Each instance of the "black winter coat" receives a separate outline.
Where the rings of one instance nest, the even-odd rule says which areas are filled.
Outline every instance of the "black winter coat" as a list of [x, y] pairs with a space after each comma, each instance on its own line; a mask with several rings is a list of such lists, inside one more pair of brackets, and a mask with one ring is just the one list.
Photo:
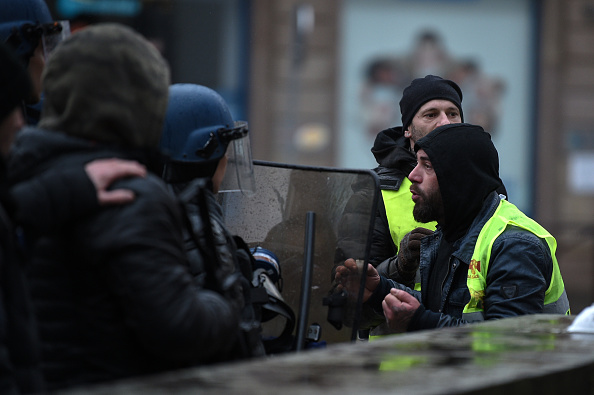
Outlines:
[[[229, 347], [228, 337], [236, 332], [238, 323], [228, 303], [217, 294], [200, 288], [193, 279], [189, 271], [182, 238], [182, 223], [178, 204], [160, 178], [149, 174], [146, 178], [136, 178], [119, 181], [114, 187], [134, 190], [137, 199], [131, 204], [106, 207], [75, 219], [59, 229], [38, 239], [32, 251], [32, 262], [29, 278], [42, 341], [44, 372], [50, 389], [152, 373], [209, 362]], [[18, 136], [10, 172], [16, 181], [31, 178], [49, 168], [71, 168], [101, 157], [140, 158], [110, 149], [103, 149], [92, 143], [53, 132], [27, 129]]]
[[26, 243], [21, 230], [24, 225], [31, 233], [37, 234], [57, 229], [61, 224], [98, 208], [95, 188], [86, 174], [83, 167], [45, 172], [40, 176], [10, 187], [6, 177], [6, 162], [0, 158], [0, 345], [0, 394], [33, 393], [42, 393], [45, 389], [41, 366], [39, 337], [28, 285], [25, 274], [27, 263], [23, 248]]
[[14, 203], [8, 193], [8, 188], [5, 178], [5, 171], [4, 161], [0, 160], [0, 231], [0, 394], [38, 393], [44, 391], [44, 385], [40, 367], [39, 343], [36, 326], [23, 267], [23, 258], [17, 247], [12, 218], [15, 211]]

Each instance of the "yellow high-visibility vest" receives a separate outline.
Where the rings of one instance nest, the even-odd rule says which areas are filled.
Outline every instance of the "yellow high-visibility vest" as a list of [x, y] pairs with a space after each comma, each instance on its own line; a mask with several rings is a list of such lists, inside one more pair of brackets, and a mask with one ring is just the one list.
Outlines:
[[553, 263], [553, 271], [550, 284], [545, 294], [544, 307], [544, 313], [570, 314], [569, 305], [565, 296], [565, 288], [555, 253], [557, 245], [555, 238], [538, 223], [524, 214], [514, 204], [502, 199], [494, 214], [484, 225], [478, 237], [468, 270], [467, 283], [471, 298], [463, 312], [463, 318], [468, 321], [479, 321], [484, 320], [483, 310], [484, 306], [483, 301], [485, 294], [487, 272], [493, 244], [499, 235], [510, 225], [524, 229], [545, 240], [550, 250]]

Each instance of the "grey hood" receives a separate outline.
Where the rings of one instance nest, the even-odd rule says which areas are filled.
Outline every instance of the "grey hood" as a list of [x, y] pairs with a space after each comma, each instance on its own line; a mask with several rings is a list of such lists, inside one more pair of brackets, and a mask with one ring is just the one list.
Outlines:
[[99, 143], [129, 148], [154, 148], [158, 147], [167, 105], [170, 74], [168, 65], [155, 47], [135, 31], [122, 25], [109, 23], [92, 26], [75, 33], [59, 45], [48, 61], [43, 74], [44, 103], [39, 127]]

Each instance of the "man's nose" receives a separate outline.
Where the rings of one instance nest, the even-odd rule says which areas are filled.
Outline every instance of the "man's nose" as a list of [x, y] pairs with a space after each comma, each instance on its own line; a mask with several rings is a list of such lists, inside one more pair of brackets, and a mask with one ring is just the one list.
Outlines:
[[438, 119], [437, 127], [445, 125], [452, 123], [445, 112], [440, 112]]
[[418, 171], [417, 173], [418, 163], [413, 170], [409, 173], [408, 178], [412, 183], [419, 182], [418, 177]]

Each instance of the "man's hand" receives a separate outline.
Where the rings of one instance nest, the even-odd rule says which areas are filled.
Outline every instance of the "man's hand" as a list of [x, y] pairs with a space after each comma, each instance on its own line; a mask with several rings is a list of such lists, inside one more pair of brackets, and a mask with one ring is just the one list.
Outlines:
[[414, 280], [415, 274], [418, 269], [420, 260], [420, 251], [421, 239], [434, 233], [433, 231], [422, 227], [417, 227], [403, 237], [400, 243], [398, 254], [398, 272], [405, 281]]
[[420, 305], [419, 301], [411, 295], [405, 291], [392, 288], [389, 294], [385, 297], [383, 303], [382, 301], [383, 312], [389, 327], [398, 332], [406, 332], [412, 317]]
[[124, 189], [110, 190], [106, 189], [115, 181], [122, 178], [133, 177], [145, 177], [147, 172], [146, 168], [139, 163], [134, 161], [112, 158], [110, 159], [98, 159], [86, 164], [85, 169], [87, 175], [94, 185], [97, 192], [97, 198], [100, 205], [126, 204], [133, 201], [135, 197], [133, 191]]
[[[360, 276], [361, 274], [354, 259], [350, 258], [345, 261], [343, 265], [337, 267], [335, 276], [335, 280], [351, 295], [357, 295], [359, 290], [360, 282]], [[380, 283], [380, 277], [376, 269], [372, 265], [368, 264], [367, 267], [367, 275], [365, 285], [365, 289], [363, 297], [363, 302], [367, 301]]]

